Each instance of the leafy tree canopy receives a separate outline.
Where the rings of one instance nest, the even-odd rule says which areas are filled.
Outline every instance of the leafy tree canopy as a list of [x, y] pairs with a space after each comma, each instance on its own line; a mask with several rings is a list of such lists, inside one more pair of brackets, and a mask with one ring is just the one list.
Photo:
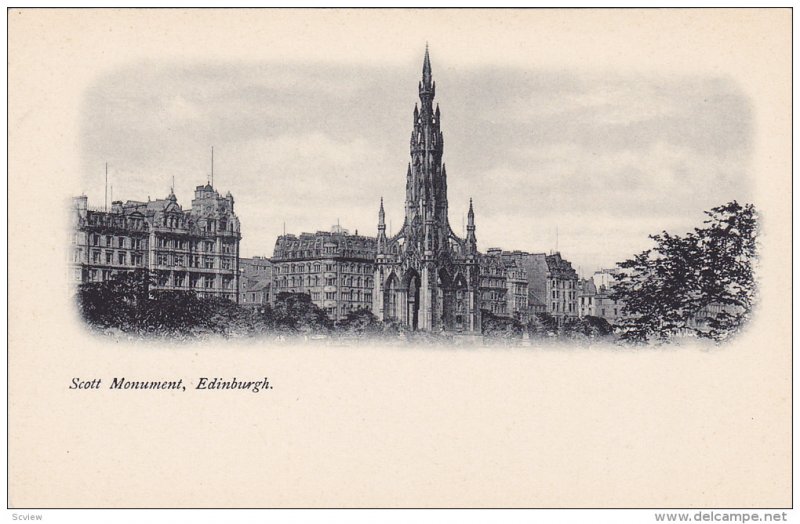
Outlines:
[[684, 235], [671, 235], [665, 231], [649, 237], [656, 243], [654, 247], [618, 264], [622, 271], [615, 283], [611, 298], [621, 302], [623, 317], [616, 323], [622, 339], [633, 342], [665, 341], [677, 335], [691, 335], [721, 341], [735, 334], [749, 319], [756, 293], [753, 266], [756, 257], [757, 215], [754, 206], [733, 201], [705, 212], [707, 216], [704, 226]]

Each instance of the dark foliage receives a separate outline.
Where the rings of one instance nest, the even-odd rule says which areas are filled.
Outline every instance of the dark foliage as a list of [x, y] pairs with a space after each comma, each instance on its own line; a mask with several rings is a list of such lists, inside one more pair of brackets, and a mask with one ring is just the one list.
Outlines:
[[83, 283], [78, 290], [77, 299], [80, 313], [89, 325], [101, 329], [115, 328], [128, 332], [139, 331], [148, 315], [149, 288], [152, 284], [152, 280], [147, 270], [137, 270], [129, 272], [121, 273], [111, 280], [98, 283]]
[[734, 201], [705, 212], [708, 217], [703, 226], [683, 236], [670, 235], [666, 232], [651, 236], [657, 246], [619, 264], [623, 274], [615, 284], [611, 297], [623, 303], [623, 317], [617, 324], [621, 338], [630, 342], [665, 341], [677, 335], [689, 334], [718, 341], [723, 340], [736, 333], [749, 318], [755, 296], [753, 265], [756, 255], [757, 217], [754, 207], [749, 204], [743, 206]]
[[94, 328], [102, 330], [118, 330], [129, 334], [181, 337], [209, 334], [229, 335], [253, 329], [249, 322], [250, 313], [230, 301], [218, 298], [199, 299], [194, 292], [178, 291], [150, 291], [152, 279], [146, 270], [137, 270], [118, 274], [111, 280], [100, 283], [85, 283], [78, 288], [79, 309], [85, 321]]
[[499, 316], [487, 310], [481, 310], [481, 322], [482, 332], [485, 337], [496, 339], [521, 339], [524, 331], [524, 325], [518, 320], [514, 318]]
[[333, 323], [324, 311], [312, 302], [309, 294], [282, 292], [277, 294], [274, 307], [267, 309], [267, 316], [270, 327], [276, 331], [289, 334], [327, 334], [333, 329]]
[[557, 336], [559, 331], [557, 319], [552, 315], [548, 313], [536, 313], [527, 325], [528, 332], [531, 337], [552, 337]]
[[[366, 337], [383, 336], [389, 326], [380, 321], [372, 312], [366, 309], [359, 309], [359, 310], [351, 312], [343, 319], [336, 323], [336, 331], [345, 336], [354, 337]], [[396, 335], [396, 330], [389, 330], [394, 332]]]
[[613, 328], [606, 319], [600, 317], [590, 316], [585, 316], [580, 318], [575, 317], [571, 317], [567, 319], [562, 327], [563, 335], [569, 338], [576, 339], [598, 339], [611, 336], [613, 333]]

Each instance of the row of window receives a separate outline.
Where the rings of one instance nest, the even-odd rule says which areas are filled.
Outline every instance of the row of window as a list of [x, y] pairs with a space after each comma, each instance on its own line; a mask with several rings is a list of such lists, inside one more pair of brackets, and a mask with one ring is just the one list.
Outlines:
[[173, 274], [169, 272], [159, 272], [157, 276], [157, 282], [158, 286], [165, 287], [171, 286], [180, 288], [184, 287], [191, 288], [214, 289], [219, 281], [223, 289], [230, 290], [235, 289], [235, 280], [230, 277], [225, 277], [219, 280], [216, 275], [204, 275], [189, 273], [177, 272]]
[[[100, 250], [91, 250], [91, 263], [95, 264], [118, 265], [131, 265], [141, 267], [145, 264], [143, 254], [134, 252], [130, 254], [126, 251]], [[82, 250], [79, 249], [75, 251], [74, 261], [78, 263], [82, 262]]]
[[100, 214], [92, 213], [89, 217], [89, 221], [90, 225], [97, 226], [104, 225], [108, 226], [113, 225], [120, 228], [129, 229], [142, 229], [144, 225], [144, 219], [136, 217], [135, 218], [120, 216], [116, 216], [108, 214]]
[[552, 302], [551, 311], [556, 313], [561, 312], [567, 312], [572, 313], [576, 311], [576, 304], [572, 302], [568, 303], [566, 308], [562, 308], [560, 302]]
[[[201, 257], [198, 255], [188, 255], [168, 253], [156, 253], [156, 264], [160, 266], [185, 266], [191, 268], [216, 269], [215, 257], [207, 256]], [[233, 259], [229, 257], [224, 257], [220, 259], [219, 268], [229, 270], [233, 268]]]
[[[290, 287], [317, 287], [324, 284], [326, 286], [337, 286], [337, 277], [322, 278], [318, 275], [308, 275], [304, 277], [300, 276], [282, 277], [276, 281], [277, 287], [285, 288]], [[363, 287], [372, 288], [372, 279], [369, 277], [360, 277], [344, 276], [340, 278], [343, 287], [355, 287], [359, 288]]]
[[[343, 292], [339, 300], [349, 302], [372, 302], [372, 294], [368, 292], [361, 293], [360, 291], [351, 291], [347, 292]], [[337, 300], [336, 292], [324, 292], [312, 291], [310, 294], [313, 301], [328, 300]]]
[[142, 249], [144, 244], [143, 239], [141, 238], [134, 238], [122, 236], [102, 235], [91, 233], [89, 236], [89, 242], [92, 247], [110, 247], [136, 249]]
[[[159, 273], [156, 281], [159, 287], [185, 287], [193, 289], [216, 289], [216, 279], [215, 275], [208, 275], [199, 277], [196, 275], [189, 275], [182, 273], [176, 273], [172, 279], [168, 273]], [[88, 282], [99, 282], [111, 280], [116, 272], [109, 269], [89, 269], [87, 276]], [[225, 278], [221, 280], [223, 290], [235, 290], [235, 281], [231, 278]], [[76, 270], [76, 278], [80, 279], [80, 270]], [[204, 296], [201, 293], [197, 296]]]
[[[587, 308], [581, 308], [581, 315], [589, 315], [593, 313], [591, 309]], [[600, 312], [600, 316], [602, 317], [606, 317], [607, 311], [605, 308], [601, 308]], [[618, 315], [618, 308], [613, 308], [613, 317], [617, 317]]]
[[304, 251], [297, 251], [284, 249], [276, 252], [276, 258], [293, 259], [299, 259], [323, 257], [361, 258], [368, 259], [374, 258], [375, 250], [343, 250], [333, 247], [326, 247], [328, 248]]
[[[142, 238], [96, 234], [90, 232], [89, 239], [89, 244], [93, 247], [115, 247], [121, 249], [143, 249], [146, 244]], [[157, 243], [157, 247], [165, 249], [171, 249], [199, 251], [211, 252], [215, 252], [215, 243], [212, 241], [199, 241], [167, 238], [165, 237], [159, 237]], [[222, 242], [222, 254], [235, 254], [235, 243]]]
[[[332, 262], [324, 263], [316, 262], [314, 263], [285, 264], [276, 266], [276, 273], [280, 274], [301, 273], [317, 273], [322, 271], [333, 272], [337, 271], [337, 264]], [[342, 273], [369, 274], [373, 273], [373, 267], [369, 264], [348, 263], [338, 264], [338, 266]]]

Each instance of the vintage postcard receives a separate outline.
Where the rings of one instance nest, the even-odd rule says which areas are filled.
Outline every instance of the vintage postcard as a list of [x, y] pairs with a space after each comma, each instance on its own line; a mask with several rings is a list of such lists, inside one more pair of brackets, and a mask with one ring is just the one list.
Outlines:
[[9, 364], [9, 508], [788, 508], [791, 500], [791, 9], [165, 9], [9, 9], [8, 14]]

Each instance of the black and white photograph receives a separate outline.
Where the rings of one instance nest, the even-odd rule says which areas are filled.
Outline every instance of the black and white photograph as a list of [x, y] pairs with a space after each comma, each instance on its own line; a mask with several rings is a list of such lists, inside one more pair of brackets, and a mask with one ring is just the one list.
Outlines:
[[641, 508], [684, 509], [691, 520], [700, 509], [791, 508], [791, 9], [40, 9], [8, 9], [9, 150], [9, 508]]
[[438, 98], [430, 46], [421, 42], [402, 56], [417, 54], [418, 75], [402, 75], [408, 69], [260, 64], [169, 65], [142, 62], [103, 75], [86, 95], [81, 134], [84, 193], [74, 198], [71, 269], [82, 319], [96, 332], [129, 337], [257, 336], [268, 341], [290, 337], [345, 342], [364, 337], [414, 342], [528, 345], [540, 341], [660, 343], [690, 338], [723, 342], [747, 327], [756, 299], [758, 213], [752, 202], [752, 174], [748, 166], [753, 140], [752, 103], [733, 80], [709, 74], [667, 78], [657, 73], [633, 75], [514, 69], [497, 64], [465, 69], [440, 61]]

